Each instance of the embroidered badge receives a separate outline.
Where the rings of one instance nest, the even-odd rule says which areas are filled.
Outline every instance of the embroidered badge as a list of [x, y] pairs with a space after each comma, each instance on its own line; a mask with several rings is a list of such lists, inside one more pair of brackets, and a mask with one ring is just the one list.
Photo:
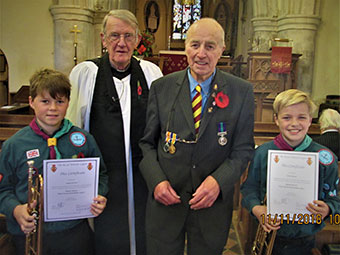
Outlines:
[[334, 158], [332, 153], [329, 151], [325, 149], [321, 149], [320, 151], [319, 149], [319, 160], [321, 164], [325, 165], [329, 165], [333, 163], [334, 162]]
[[35, 158], [40, 156], [39, 149], [34, 149], [26, 152], [27, 159], [30, 159]]
[[336, 196], [336, 192], [337, 194], [336, 190], [332, 190], [334, 191], [329, 191], [328, 195], [329, 193], [329, 196], [333, 197]]
[[79, 147], [83, 146], [86, 142], [86, 138], [84, 134], [80, 132], [74, 132], [70, 134], [70, 140], [73, 145], [77, 147]]

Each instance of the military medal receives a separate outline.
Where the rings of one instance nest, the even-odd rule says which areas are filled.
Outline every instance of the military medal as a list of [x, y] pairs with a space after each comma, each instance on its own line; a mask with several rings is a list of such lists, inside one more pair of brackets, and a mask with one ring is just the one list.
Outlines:
[[163, 150], [167, 153], [174, 154], [176, 152], [176, 148], [174, 144], [175, 144], [176, 140], [177, 134], [176, 134], [172, 132], [168, 131], [166, 132], [165, 145], [163, 146]]
[[221, 136], [220, 138], [219, 136], [218, 142], [221, 146], [225, 146], [227, 143], [227, 138], [225, 136]]
[[219, 123], [218, 124], [218, 130], [217, 135], [219, 136], [218, 141], [218, 142], [221, 146], [225, 146], [226, 145], [228, 141], [226, 137], [225, 137], [227, 134], [226, 128], [226, 124], [225, 122], [221, 122]]
[[163, 147], [164, 152], [168, 153], [169, 151], [169, 147], [170, 147], [169, 143], [165, 143]]
[[176, 151], [176, 146], [175, 148], [174, 144], [171, 144], [169, 148], [169, 150], [170, 154], [174, 154]]

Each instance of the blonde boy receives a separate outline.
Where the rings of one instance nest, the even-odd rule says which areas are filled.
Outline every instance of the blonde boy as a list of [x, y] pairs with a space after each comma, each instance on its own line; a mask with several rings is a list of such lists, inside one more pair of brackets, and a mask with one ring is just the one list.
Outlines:
[[[264, 144], [256, 149], [254, 158], [250, 166], [247, 180], [242, 186], [241, 191], [243, 196], [242, 205], [250, 211], [261, 222], [261, 215], [266, 215], [267, 211], [266, 206], [261, 203], [264, 199], [266, 192], [267, 164], [267, 154], [268, 150], [284, 150], [295, 151], [318, 152], [320, 157], [319, 164], [319, 189], [318, 200], [312, 201], [305, 206], [313, 215], [320, 214], [323, 220], [329, 215], [339, 213], [340, 205], [339, 197], [337, 197], [337, 185], [339, 181], [336, 156], [327, 148], [316, 143], [307, 135], [308, 130], [312, 122], [312, 115], [316, 107], [307, 94], [301, 91], [294, 89], [290, 89], [279, 94], [276, 98], [273, 105], [275, 122], [280, 130], [280, 134], [272, 141]], [[269, 232], [273, 230], [278, 230], [274, 245], [273, 254], [310, 254], [310, 250], [314, 247], [315, 243], [314, 234], [319, 231], [325, 226], [324, 221], [320, 224], [309, 224], [303, 225], [293, 224], [287, 225], [285, 221], [283, 225], [266, 223], [261, 225], [265, 231]]]
[[[25, 235], [35, 229], [34, 216], [27, 214], [27, 187], [28, 171], [27, 160], [34, 160], [34, 167], [42, 174], [43, 160], [80, 157], [102, 157], [93, 137], [85, 131], [72, 125], [71, 121], [64, 119], [68, 106], [71, 86], [67, 77], [62, 73], [48, 69], [44, 69], [35, 73], [30, 80], [30, 89], [29, 104], [35, 113], [35, 117], [30, 124], [19, 131], [4, 143], [0, 155], [0, 212], [6, 215], [8, 231], [12, 234], [17, 254], [24, 254], [25, 242]], [[86, 219], [43, 223], [43, 254], [92, 254], [92, 234]], [[91, 212], [96, 216], [102, 213], [106, 205], [106, 199], [103, 195], [107, 194], [107, 180], [105, 164], [100, 160], [99, 195], [94, 200], [91, 206]], [[55, 140], [55, 145], [48, 145], [48, 141]]]

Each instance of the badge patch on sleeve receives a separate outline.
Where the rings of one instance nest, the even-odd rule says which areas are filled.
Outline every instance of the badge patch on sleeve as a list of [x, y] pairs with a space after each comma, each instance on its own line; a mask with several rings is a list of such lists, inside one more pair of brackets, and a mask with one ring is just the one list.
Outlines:
[[26, 152], [27, 159], [30, 159], [35, 158], [40, 156], [39, 149], [34, 149]]
[[0, 174], [0, 184], [3, 178], [3, 174]]
[[77, 147], [79, 147], [83, 146], [86, 142], [86, 138], [84, 134], [80, 132], [74, 132], [70, 134], [70, 140], [73, 145]]
[[321, 164], [325, 165], [329, 165], [333, 163], [334, 162], [334, 158], [332, 153], [330, 151], [325, 149], [321, 149], [320, 151], [319, 149], [319, 160]]

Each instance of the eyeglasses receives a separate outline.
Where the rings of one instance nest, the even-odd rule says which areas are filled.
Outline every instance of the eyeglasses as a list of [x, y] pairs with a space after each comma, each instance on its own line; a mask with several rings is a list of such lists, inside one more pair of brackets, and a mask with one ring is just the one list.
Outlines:
[[131, 42], [135, 40], [136, 40], [136, 36], [132, 33], [118, 34], [120, 33], [112, 33], [107, 36], [107, 37], [110, 42], [115, 42], [119, 41], [122, 36], [126, 42]]

